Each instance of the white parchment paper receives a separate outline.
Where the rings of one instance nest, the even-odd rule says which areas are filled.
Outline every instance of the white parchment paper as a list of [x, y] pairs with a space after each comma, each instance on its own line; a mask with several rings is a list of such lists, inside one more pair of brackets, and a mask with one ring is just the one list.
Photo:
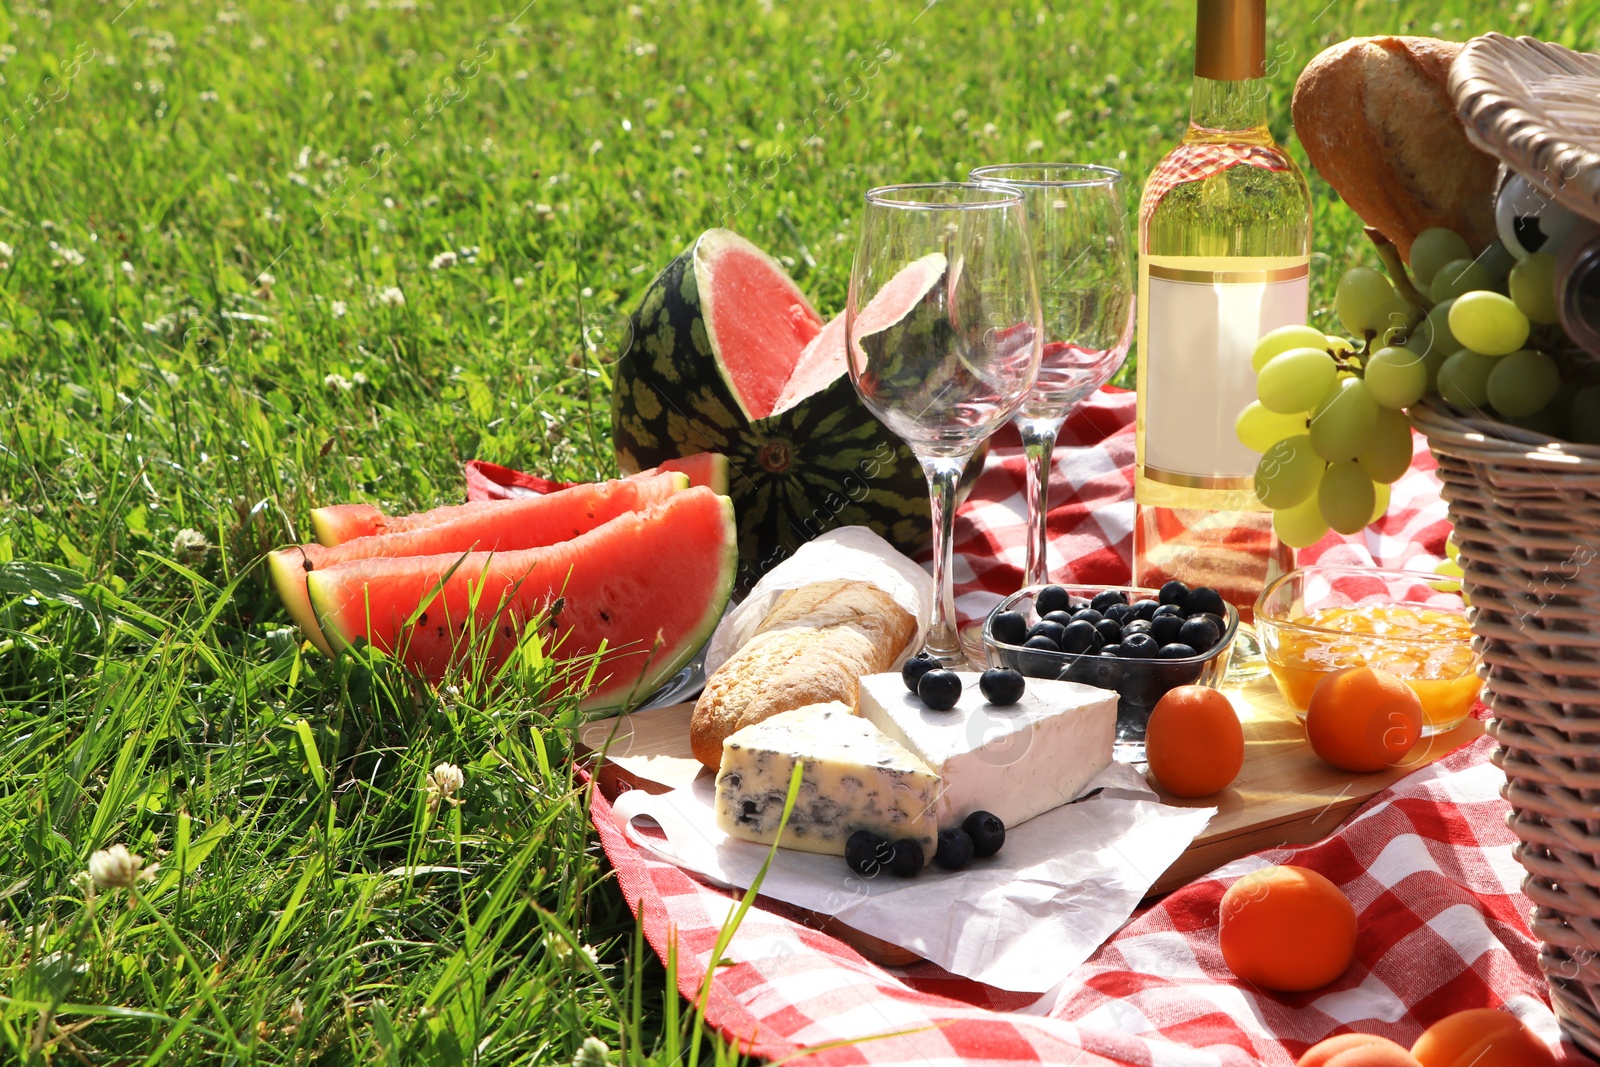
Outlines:
[[[841, 858], [779, 848], [760, 893], [837, 918], [853, 928], [915, 952], [953, 973], [1014, 992], [1041, 993], [1051, 990], [1123, 924], [1151, 886], [1199, 834], [1217, 809], [1163, 806], [1141, 777], [1125, 764], [1113, 763], [1087, 787], [1082, 798], [1009, 830], [1001, 852], [956, 873], [929, 866], [914, 878], [902, 879], [883, 873], [869, 879], [853, 873]], [[770, 848], [728, 837], [714, 826], [714, 776], [703, 775], [691, 786], [656, 795], [637, 790], [621, 793], [612, 807], [620, 828], [635, 845], [728, 887], [749, 888]], [[667, 842], [640, 834], [633, 822], [648, 816], [665, 832]]]
[[917, 621], [917, 633], [895, 662], [894, 669], [924, 643], [933, 601], [933, 581], [929, 574], [868, 527], [850, 526], [831, 530], [806, 543], [761, 578], [742, 603], [724, 617], [708, 643], [704, 672], [709, 677], [756, 633], [781, 593], [821, 581], [856, 580], [873, 584], [905, 608]]

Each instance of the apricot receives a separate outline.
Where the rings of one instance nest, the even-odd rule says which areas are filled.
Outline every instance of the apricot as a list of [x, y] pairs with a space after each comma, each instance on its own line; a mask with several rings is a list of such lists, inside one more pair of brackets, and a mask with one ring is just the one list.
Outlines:
[[1177, 686], [1162, 696], [1151, 713], [1146, 730], [1146, 755], [1151, 774], [1164, 789], [1176, 796], [1189, 798], [1212, 795], [1226, 788], [1237, 777], [1244, 760], [1243, 728], [1228, 698], [1215, 689], [1197, 685]]
[[1317, 872], [1288, 864], [1254, 871], [1237, 880], [1224, 894], [1220, 908], [1219, 943], [1226, 964], [1237, 977], [1260, 987], [1281, 992], [1300, 992], [1320, 988], [1338, 978], [1353, 961], [1357, 934], [1356, 910], [1337, 886]]
[[1296, 1067], [1419, 1067], [1416, 1059], [1402, 1046], [1388, 1039], [1374, 1035], [1351, 1033], [1328, 1038], [1309, 1049], [1297, 1062]]
[[1418, 1039], [1410, 1052], [1423, 1067], [1554, 1067], [1556, 1060], [1550, 1048], [1515, 1016], [1500, 1010], [1486, 1008], [1461, 1011], [1445, 1017], [1432, 1025]]
[[1313, 691], [1305, 721], [1308, 739], [1317, 756], [1340, 769], [1357, 773], [1372, 773], [1398, 764], [1415, 746], [1421, 735], [1423, 715], [1419, 697], [1405, 682], [1390, 673], [1370, 667], [1360, 666], [1347, 668], [1327, 674]]

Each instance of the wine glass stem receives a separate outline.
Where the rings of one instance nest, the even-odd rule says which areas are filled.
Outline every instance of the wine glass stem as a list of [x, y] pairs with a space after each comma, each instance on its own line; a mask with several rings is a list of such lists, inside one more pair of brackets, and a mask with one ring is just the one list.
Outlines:
[[969, 456], [920, 458], [929, 484], [930, 507], [935, 537], [934, 565], [935, 601], [924, 649], [946, 667], [961, 667], [967, 660], [961, 648], [956, 621], [951, 570], [953, 558], [953, 529], [958, 484]]
[[1065, 418], [1031, 418], [1018, 416], [1017, 423], [1027, 463], [1026, 484], [1028, 511], [1027, 549], [1024, 586], [1048, 584], [1048, 539], [1047, 535], [1049, 479], [1052, 457], [1058, 434]]

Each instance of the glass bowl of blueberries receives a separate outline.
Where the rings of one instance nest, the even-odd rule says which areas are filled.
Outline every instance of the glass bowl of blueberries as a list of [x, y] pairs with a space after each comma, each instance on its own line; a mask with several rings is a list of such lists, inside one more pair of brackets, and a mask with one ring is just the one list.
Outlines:
[[989, 614], [983, 625], [983, 642], [991, 666], [1012, 667], [1027, 677], [1073, 681], [1114, 691], [1119, 695], [1115, 757], [1125, 762], [1144, 762], [1144, 732], [1152, 708], [1167, 691], [1182, 685], [1220, 686], [1226, 674], [1239, 624], [1238, 611], [1209, 587], [1193, 587], [1171, 580], [1158, 590], [1133, 587], [1053, 585], [1027, 587], [1005, 599]]

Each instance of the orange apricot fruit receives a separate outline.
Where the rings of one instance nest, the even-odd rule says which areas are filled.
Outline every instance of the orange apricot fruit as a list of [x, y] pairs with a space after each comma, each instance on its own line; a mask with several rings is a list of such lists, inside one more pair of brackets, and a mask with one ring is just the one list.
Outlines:
[[1419, 697], [1404, 681], [1385, 671], [1363, 666], [1345, 668], [1326, 675], [1312, 693], [1305, 720], [1308, 739], [1317, 756], [1338, 768], [1355, 773], [1372, 773], [1395, 765], [1405, 758], [1421, 737], [1423, 715]]
[[1236, 976], [1259, 987], [1281, 992], [1303, 992], [1323, 987], [1340, 976], [1354, 959], [1358, 923], [1353, 906], [1337, 886], [1316, 871], [1286, 864], [1254, 871], [1237, 880], [1224, 894], [1220, 907], [1219, 943], [1225, 962]]
[[1419, 1067], [1418, 1062], [1404, 1047], [1388, 1039], [1370, 1034], [1349, 1033], [1328, 1038], [1309, 1049], [1297, 1062], [1296, 1067]]
[[1550, 1048], [1515, 1016], [1505, 1011], [1485, 1008], [1461, 1011], [1445, 1017], [1428, 1028], [1412, 1047], [1412, 1055], [1424, 1067], [1554, 1067], [1556, 1060]]
[[1215, 689], [1198, 685], [1186, 685], [1174, 688], [1163, 695], [1152, 711], [1146, 728], [1146, 756], [1151, 774], [1166, 791], [1178, 797], [1202, 797], [1222, 791], [1237, 777], [1244, 760], [1243, 728], [1228, 698]]

